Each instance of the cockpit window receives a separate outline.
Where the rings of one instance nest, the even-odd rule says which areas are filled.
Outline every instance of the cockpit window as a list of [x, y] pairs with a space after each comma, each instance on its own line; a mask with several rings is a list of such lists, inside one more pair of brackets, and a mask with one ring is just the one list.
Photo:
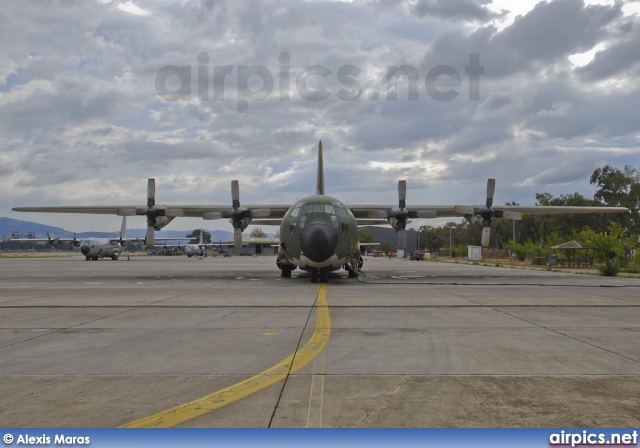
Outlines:
[[305, 204], [304, 202], [301, 202], [297, 204], [291, 214], [292, 217], [296, 217], [300, 215], [302, 211]]
[[345, 217], [347, 216], [344, 209], [343, 208], [340, 203], [336, 202], [333, 202], [333, 207], [336, 215], [340, 217]]

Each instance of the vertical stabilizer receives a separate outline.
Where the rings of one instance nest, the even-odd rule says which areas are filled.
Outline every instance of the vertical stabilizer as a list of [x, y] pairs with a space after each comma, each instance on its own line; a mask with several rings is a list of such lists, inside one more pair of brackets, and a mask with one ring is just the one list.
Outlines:
[[317, 178], [317, 182], [316, 195], [324, 195], [324, 185], [323, 164], [322, 147], [322, 143], [320, 140], [318, 150], [318, 165]]
[[201, 227], [199, 242], [199, 245], [202, 246], [203, 244], [203, 231]]

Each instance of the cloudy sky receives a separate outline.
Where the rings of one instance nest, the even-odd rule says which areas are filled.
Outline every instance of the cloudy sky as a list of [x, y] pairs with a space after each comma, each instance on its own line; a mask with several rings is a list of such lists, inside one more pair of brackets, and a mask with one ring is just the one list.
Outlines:
[[[10, 207], [46, 205], [146, 204], [146, 178], [157, 177], [157, 201], [166, 204], [230, 204], [230, 180], [239, 178], [242, 203], [288, 203], [314, 192], [317, 141], [324, 141], [326, 192], [350, 203], [396, 203], [398, 179], [407, 179], [409, 204], [483, 204], [487, 177], [496, 177], [496, 203], [534, 204], [536, 192], [594, 194], [588, 180], [595, 167], [606, 165], [640, 167], [640, 2], [564, 0], [547, 1], [465, 0], [244, 1], [204, 0], [7, 2], [0, 11], [0, 216], [40, 222], [78, 231], [119, 229], [118, 217], [14, 213]], [[183, 218], [170, 223], [169, 229], [194, 229], [203, 221]], [[206, 228], [232, 229], [226, 221], [208, 222]], [[143, 217], [129, 224], [130, 228], [145, 227]]]

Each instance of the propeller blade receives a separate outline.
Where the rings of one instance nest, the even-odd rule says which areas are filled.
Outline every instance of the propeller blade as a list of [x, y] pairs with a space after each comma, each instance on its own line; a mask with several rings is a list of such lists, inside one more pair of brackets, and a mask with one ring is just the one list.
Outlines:
[[234, 244], [236, 252], [236, 254], [239, 254], [242, 246], [242, 230], [239, 228], [235, 228], [234, 231]]
[[401, 209], [405, 208], [406, 204], [406, 180], [399, 180], [398, 183], [398, 188], [399, 208]]
[[402, 230], [398, 231], [398, 249], [405, 250], [406, 246], [406, 230]]
[[483, 227], [482, 232], [482, 236], [481, 241], [482, 247], [487, 247], [489, 246], [490, 236], [490, 227]]
[[251, 217], [254, 218], [263, 218], [270, 217], [271, 215], [271, 210], [267, 208], [263, 209], [257, 209], [251, 210]]
[[122, 245], [123, 241], [126, 237], [126, 217], [123, 217], [120, 234], [120, 241]]
[[233, 205], [231, 206], [234, 208], [238, 208], [240, 204], [239, 197], [240, 193], [239, 188], [239, 184], [238, 180], [232, 180], [231, 185], [231, 189]]
[[495, 179], [490, 178], [487, 182], [487, 197], [486, 204], [487, 208], [492, 206], [495, 189]]
[[47, 232], [48, 244], [52, 245], [54, 244], [51, 237], [49, 232]]
[[223, 214], [220, 212], [205, 212], [203, 215], [203, 219], [206, 220], [210, 220], [221, 219]]
[[147, 230], [145, 238], [145, 243], [147, 247], [151, 247], [154, 246], [154, 228], [152, 227], [148, 227]]
[[153, 178], [149, 178], [148, 181], [147, 191], [147, 195], [148, 199], [147, 204], [148, 207], [153, 207], [155, 204], [155, 179]]

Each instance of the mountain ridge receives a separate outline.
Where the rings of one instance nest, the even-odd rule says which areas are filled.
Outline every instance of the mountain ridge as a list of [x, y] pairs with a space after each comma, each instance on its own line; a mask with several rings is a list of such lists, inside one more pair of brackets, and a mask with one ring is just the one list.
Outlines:
[[[48, 231], [52, 238], [74, 238], [74, 232], [66, 230], [62, 228], [29, 221], [25, 221], [4, 217], [0, 217], [0, 234], [5, 239], [9, 239], [12, 231], [18, 231], [21, 237], [26, 237], [29, 232], [35, 232], [37, 239], [46, 239]], [[75, 235], [78, 239], [89, 238], [115, 238], [119, 237], [119, 231], [107, 232], [87, 231], [89, 232], [79, 232]], [[202, 229], [211, 234], [211, 238], [213, 242], [220, 241], [226, 242], [233, 238], [233, 232], [221, 230], [212, 230]], [[168, 238], [183, 238], [192, 231], [184, 230], [172, 230], [164, 229], [157, 233], [157, 237]], [[126, 237], [144, 238], [146, 234], [146, 229], [127, 229]]]

